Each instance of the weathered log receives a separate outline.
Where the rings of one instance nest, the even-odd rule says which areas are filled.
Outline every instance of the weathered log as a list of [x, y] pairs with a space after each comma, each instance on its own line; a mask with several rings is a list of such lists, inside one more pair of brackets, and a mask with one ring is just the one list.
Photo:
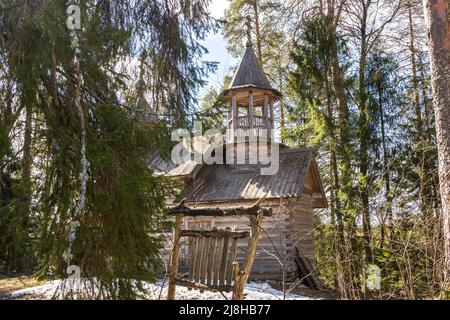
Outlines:
[[188, 288], [192, 288], [194, 289], [211, 291], [215, 292], [229, 292], [233, 291], [233, 286], [223, 285], [216, 285], [208, 286], [201, 283], [188, 281], [178, 278], [174, 280], [177, 285], [179, 285], [184, 286]]
[[184, 202], [181, 202], [180, 204], [169, 209], [169, 214], [182, 214], [186, 216], [222, 216], [245, 215], [257, 215], [260, 210], [264, 216], [272, 216], [272, 208], [265, 208], [259, 205], [263, 199], [259, 199], [254, 205], [250, 206], [240, 206], [224, 208], [218, 208], [220, 207], [212, 208], [211, 207], [205, 208], [190, 208], [184, 205]]
[[219, 285], [224, 285], [225, 283], [226, 274], [227, 266], [228, 249], [229, 245], [229, 238], [227, 237], [222, 238], [224, 239], [222, 251], [222, 255], [221, 260], [219, 272]]
[[238, 231], [218, 230], [181, 230], [181, 236], [184, 237], [188, 236], [191, 237], [220, 237], [241, 238], [247, 238], [250, 236], [250, 232], [246, 231]]
[[212, 286], [213, 285], [213, 281], [214, 265], [216, 257], [216, 249], [218, 238], [210, 238], [211, 240], [210, 253], [208, 261], [207, 278], [207, 284], [208, 286]]
[[231, 285], [234, 279], [233, 278], [233, 272], [234, 264], [236, 256], [237, 244], [237, 238], [233, 238], [230, 252], [228, 266], [226, 276], [226, 281], [227, 285]]
[[195, 259], [196, 255], [197, 247], [199, 241], [200, 240], [196, 237], [190, 239], [189, 258], [189, 280], [193, 281], [194, 279], [195, 263]]
[[218, 284], [219, 280], [220, 268], [220, 263], [222, 251], [222, 249], [224, 241], [225, 238], [223, 237], [219, 238], [218, 237], [218, 241], [216, 243], [216, 249], [217, 249], [216, 253], [216, 257], [213, 268], [213, 286], [219, 285]]

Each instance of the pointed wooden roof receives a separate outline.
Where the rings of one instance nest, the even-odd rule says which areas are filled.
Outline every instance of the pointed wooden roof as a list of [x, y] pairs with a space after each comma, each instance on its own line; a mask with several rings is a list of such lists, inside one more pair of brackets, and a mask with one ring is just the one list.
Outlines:
[[256, 88], [268, 90], [272, 91], [276, 97], [281, 97], [281, 94], [275, 89], [271, 85], [267, 77], [263, 71], [261, 67], [257, 57], [250, 43], [248, 43], [244, 54], [231, 82], [230, 87], [223, 91], [224, 96], [225, 95], [232, 90], [236, 89], [247, 88]]
[[252, 85], [256, 87], [267, 89], [273, 89], [270, 84], [259, 63], [255, 53], [251, 46], [248, 46], [232, 80], [230, 88], [235, 88]]
[[281, 93], [272, 87], [266, 75], [263, 71], [258, 59], [252, 47], [252, 43], [250, 38], [249, 38], [246, 45], [246, 49], [238, 67], [232, 79], [230, 87], [223, 91], [224, 96], [225, 95], [232, 90], [236, 89], [247, 88], [256, 88], [268, 90], [272, 91], [276, 97], [281, 97]]
[[145, 98], [144, 93], [146, 89], [146, 85], [142, 77], [142, 72], [140, 78], [135, 85], [138, 95], [136, 103], [136, 111], [137, 119], [143, 123], [156, 124], [160, 122], [160, 120], [157, 114], [152, 107]]

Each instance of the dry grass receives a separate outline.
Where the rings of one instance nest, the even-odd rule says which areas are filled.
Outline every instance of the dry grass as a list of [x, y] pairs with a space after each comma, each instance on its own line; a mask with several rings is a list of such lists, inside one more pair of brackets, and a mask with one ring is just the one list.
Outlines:
[[[35, 279], [30, 276], [23, 276], [15, 277], [11, 278], [0, 275], [0, 300], [4, 299], [8, 299], [7, 294], [13, 291], [36, 286], [46, 283], [46, 281], [39, 281]], [[31, 299], [40, 298], [38, 297], [26, 296], [20, 298]]]

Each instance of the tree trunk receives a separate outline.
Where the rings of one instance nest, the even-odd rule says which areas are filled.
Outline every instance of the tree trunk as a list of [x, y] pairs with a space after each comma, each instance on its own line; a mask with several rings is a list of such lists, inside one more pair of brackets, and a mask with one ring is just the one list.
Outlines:
[[450, 171], [450, 25], [447, 14], [448, 5], [448, 1], [442, 0], [423, 0], [423, 3], [428, 34], [428, 43], [431, 65], [431, 79], [435, 117], [437, 141], [438, 153], [440, 189], [442, 209], [444, 248], [444, 274], [443, 289], [450, 289]]
[[[385, 123], [385, 119], [382, 100], [382, 92], [383, 88], [379, 87], [378, 90], [378, 96], [380, 119], [380, 127], [383, 152], [383, 176], [385, 187], [386, 209], [386, 213], [387, 223], [389, 231], [389, 239], [392, 240], [393, 230], [393, 222], [392, 201], [392, 197], [390, 189], [390, 181], [388, 151], [387, 143], [386, 138]], [[384, 217], [381, 227], [381, 234], [380, 247], [383, 248], [386, 236], [386, 222]]]
[[23, 180], [25, 187], [26, 207], [27, 205], [26, 211], [30, 210], [29, 209], [30, 197], [31, 197], [30, 192], [31, 170], [32, 156], [31, 158], [32, 128], [32, 108], [28, 102], [25, 108], [25, 129], [24, 134], [23, 157], [22, 161], [23, 165], [23, 169], [22, 173], [23, 175]]
[[176, 279], [178, 270], [180, 245], [180, 238], [182, 218], [182, 214], [177, 214], [176, 216], [174, 228], [174, 237], [173, 235], [174, 242], [171, 257], [169, 273], [169, 284], [168, 289], [167, 300], [174, 300], [176, 292]]
[[[353, 219], [348, 211], [351, 206], [352, 197], [351, 156], [352, 151], [350, 145], [350, 133], [348, 101], [347, 94], [345, 88], [345, 81], [342, 69], [339, 63], [338, 50], [336, 40], [330, 50], [331, 56], [331, 82], [334, 92], [337, 115], [339, 126], [335, 157], [334, 162], [334, 179], [337, 184], [337, 200], [339, 205], [336, 209], [336, 216], [338, 228], [339, 249], [342, 276], [337, 275], [342, 283], [339, 288], [341, 296], [345, 299], [351, 298], [354, 293], [354, 276], [353, 267], [354, 241], [350, 237], [346, 237], [344, 230], [344, 224], [347, 223], [351, 234], [353, 226]], [[330, 6], [327, 16], [335, 21], [334, 13]], [[330, 28], [330, 32], [336, 37], [336, 31], [333, 24]], [[347, 243], [347, 239], [350, 239], [351, 245]]]
[[366, 30], [367, 12], [370, 2], [363, 5], [363, 14], [361, 18], [360, 34], [361, 38], [361, 52], [359, 62], [359, 92], [358, 96], [359, 104], [359, 121], [360, 155], [360, 168], [359, 189], [362, 207], [364, 249], [366, 257], [366, 262], [372, 261], [371, 238], [371, 227], [369, 205], [369, 196], [368, 191], [369, 187], [368, 166], [368, 146], [369, 128], [367, 98], [367, 92], [365, 74], [367, 55], [367, 37]]
[[420, 107], [419, 84], [417, 73], [416, 52], [414, 44], [415, 42], [415, 37], [413, 27], [412, 11], [411, 4], [410, 0], [408, 10], [409, 30], [410, 40], [409, 47], [411, 55], [411, 69], [412, 75], [414, 108], [416, 113], [417, 127], [420, 133], [421, 131], [423, 121]]
[[235, 287], [233, 293], [232, 300], [244, 300], [244, 289], [250, 274], [255, 257], [256, 256], [257, 246], [258, 243], [261, 238], [261, 227], [264, 215], [262, 211], [259, 211], [257, 216], [250, 216], [251, 235], [248, 242], [247, 251], [241, 270], [236, 270], [235, 283]]

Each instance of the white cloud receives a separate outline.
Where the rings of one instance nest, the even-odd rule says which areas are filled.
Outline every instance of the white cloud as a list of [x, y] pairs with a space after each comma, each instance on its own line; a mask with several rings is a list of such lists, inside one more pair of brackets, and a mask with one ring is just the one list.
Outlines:
[[228, 0], [212, 0], [209, 6], [209, 7], [212, 17], [217, 18], [215, 19], [223, 18], [224, 14], [224, 10], [229, 7], [230, 1]]

